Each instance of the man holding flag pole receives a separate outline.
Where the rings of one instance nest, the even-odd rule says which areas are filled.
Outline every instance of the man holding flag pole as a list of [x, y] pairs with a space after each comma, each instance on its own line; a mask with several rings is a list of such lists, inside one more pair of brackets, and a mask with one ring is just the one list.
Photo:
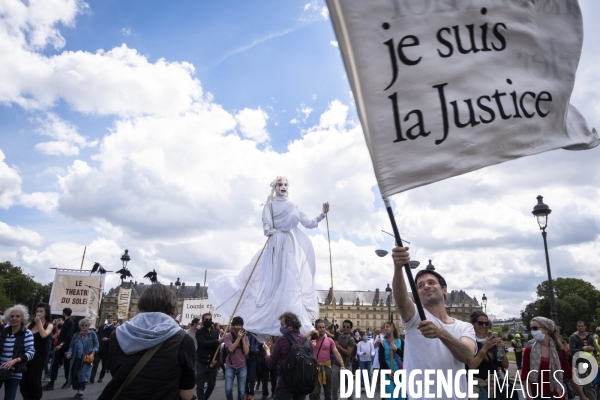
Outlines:
[[[397, 245], [402, 243], [389, 198], [395, 194], [506, 161], [555, 149], [582, 150], [594, 148], [600, 144], [596, 129], [590, 130], [584, 118], [570, 102], [583, 41], [582, 13], [577, 1], [556, 1], [556, 9], [550, 12], [544, 2], [506, 0], [501, 6], [494, 0], [446, 2], [383, 0], [326, 0], [381, 193], [390, 219]], [[436, 271], [420, 271], [414, 282], [408, 263], [408, 248], [396, 247], [393, 252], [394, 264], [394, 295], [407, 332], [405, 367], [408, 373], [422, 368], [445, 369], [457, 372], [472, 358], [476, 348], [473, 329], [449, 318], [445, 310], [446, 281]], [[432, 393], [439, 398], [465, 398], [466, 379], [462, 379], [453, 393]], [[410, 299], [402, 271], [404, 266], [415, 304]], [[409, 391], [409, 398], [422, 397]]]

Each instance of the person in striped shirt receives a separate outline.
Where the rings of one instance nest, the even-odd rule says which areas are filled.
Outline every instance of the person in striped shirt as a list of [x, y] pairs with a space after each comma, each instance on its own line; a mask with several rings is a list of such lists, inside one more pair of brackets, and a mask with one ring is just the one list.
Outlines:
[[0, 332], [0, 368], [4, 370], [11, 370], [10, 379], [0, 380], [0, 387], [5, 386], [5, 400], [14, 400], [16, 396], [17, 390], [23, 373], [26, 369], [26, 363], [33, 358], [35, 353], [34, 346], [34, 340], [32, 332], [26, 328], [26, 323], [29, 319], [29, 315], [27, 309], [24, 305], [18, 304], [6, 310], [5, 319], [9, 322]]

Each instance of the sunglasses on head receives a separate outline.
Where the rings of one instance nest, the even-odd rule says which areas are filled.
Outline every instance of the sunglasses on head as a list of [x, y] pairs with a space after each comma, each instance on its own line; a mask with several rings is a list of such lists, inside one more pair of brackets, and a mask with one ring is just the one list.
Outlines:
[[477, 321], [477, 324], [480, 326], [489, 326], [489, 322], [479, 321]]
[[541, 327], [535, 326], [531, 326], [530, 329], [532, 331], [537, 331], [537, 330], [541, 329]]

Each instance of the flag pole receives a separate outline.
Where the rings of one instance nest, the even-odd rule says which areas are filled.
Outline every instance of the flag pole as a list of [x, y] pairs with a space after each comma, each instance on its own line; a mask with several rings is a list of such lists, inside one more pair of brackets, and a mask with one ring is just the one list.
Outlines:
[[[404, 267], [411, 290], [413, 294], [413, 300], [417, 308], [420, 318], [422, 321], [426, 319], [424, 311], [412, 273], [411, 269], [408, 263], [403, 265]], [[386, 197], [382, 197], [387, 210], [388, 216], [389, 216], [393, 231], [396, 242], [396, 246], [402, 246], [402, 241], [395, 219], [389, 199]]]
[[85, 245], [84, 250], [81, 263], [80, 270], [82, 270], [85, 257], [87, 246], [86, 247]]
[[[247, 280], [239, 298], [235, 307], [232, 313], [231, 313], [229, 321], [224, 331], [224, 335], [228, 332], [233, 318], [243, 297], [243, 296], [253, 274], [259, 262], [268, 243], [271, 237], [269, 236], [262, 249], [258, 258], [257, 259], [255, 264]], [[214, 363], [219, 352], [221, 346], [218, 346], [214, 354], [211, 364]]]
[[335, 331], [335, 321], [336, 311], [335, 306], [336, 306], [335, 302], [334, 291], [333, 278], [332, 259], [329, 228], [328, 219], [328, 213], [325, 214], [326, 219], [327, 231], [328, 237], [330, 265], [331, 287], [332, 302], [333, 308], [333, 315], [332, 322], [334, 333]]

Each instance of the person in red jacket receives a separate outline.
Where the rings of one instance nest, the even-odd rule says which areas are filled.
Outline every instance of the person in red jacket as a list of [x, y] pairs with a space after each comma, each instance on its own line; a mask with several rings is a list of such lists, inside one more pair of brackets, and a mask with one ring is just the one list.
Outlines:
[[579, 385], [574, 381], [571, 366], [568, 360], [567, 353], [562, 345], [558, 329], [552, 320], [542, 317], [534, 317], [530, 323], [530, 330], [534, 338], [533, 344], [525, 348], [522, 361], [521, 380], [525, 386], [527, 399], [541, 398], [564, 399], [566, 394], [565, 379], [569, 381], [581, 400], [587, 400]]

